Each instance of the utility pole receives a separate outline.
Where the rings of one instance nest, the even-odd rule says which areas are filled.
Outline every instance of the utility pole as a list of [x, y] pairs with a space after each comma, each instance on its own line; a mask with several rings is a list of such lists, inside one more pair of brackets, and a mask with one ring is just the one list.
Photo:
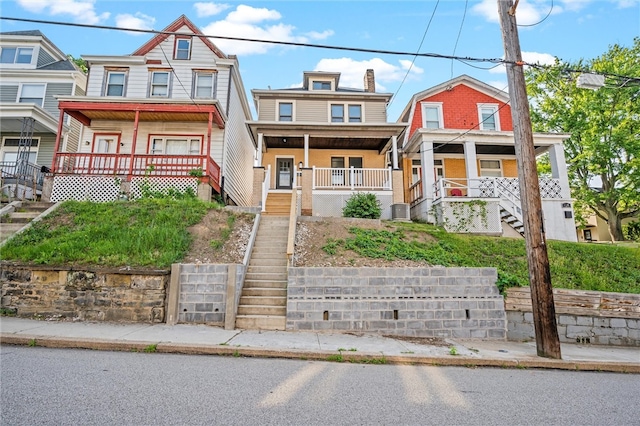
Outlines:
[[508, 0], [497, 0], [503, 38], [514, 134], [521, 203], [523, 216], [534, 325], [538, 356], [557, 359], [561, 359], [561, 351], [557, 328], [548, 256], [545, 236], [541, 201], [529, 107], [515, 13], [518, 1]]

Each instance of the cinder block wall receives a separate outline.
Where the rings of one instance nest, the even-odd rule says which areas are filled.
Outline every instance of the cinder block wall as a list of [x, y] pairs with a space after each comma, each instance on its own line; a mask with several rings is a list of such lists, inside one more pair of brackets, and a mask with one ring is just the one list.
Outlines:
[[287, 323], [287, 330], [314, 330], [373, 331], [388, 334], [425, 337], [486, 338], [504, 339], [506, 335], [506, 319], [503, 299], [495, 285], [497, 274], [494, 268], [347, 268], [289, 268]]
[[[228, 276], [229, 264], [180, 264], [179, 282], [178, 323], [202, 323], [223, 326], [225, 318]], [[238, 265], [236, 271], [236, 296], [240, 293], [242, 287], [245, 268], [243, 265]]]
[[79, 270], [42, 267], [26, 267], [3, 264], [0, 270], [1, 300], [1, 308], [16, 312], [19, 317], [61, 318], [94, 321], [114, 321], [160, 323], [165, 321], [165, 301], [169, 278], [169, 271], [153, 271], [87, 270], [83, 269]]

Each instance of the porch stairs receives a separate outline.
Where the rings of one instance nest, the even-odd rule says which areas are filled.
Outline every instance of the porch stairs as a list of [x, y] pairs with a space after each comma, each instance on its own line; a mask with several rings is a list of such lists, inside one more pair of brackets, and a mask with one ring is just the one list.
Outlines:
[[290, 192], [286, 193], [270, 192], [267, 197], [264, 215], [273, 216], [284, 216], [288, 217], [290, 213], [291, 201], [292, 194]]
[[503, 207], [501, 205], [500, 210], [501, 220], [504, 222], [524, 237], [525, 232], [524, 231], [524, 224], [515, 216]]
[[246, 273], [236, 318], [236, 328], [241, 329], [284, 330], [286, 325], [287, 285], [287, 257], [286, 253], [289, 222], [288, 216], [263, 216], [260, 222], [251, 256]]
[[37, 202], [29, 202], [23, 201], [19, 205], [9, 212], [0, 216], [0, 241], [4, 241], [17, 232], [26, 226], [34, 219], [53, 206], [53, 203]]

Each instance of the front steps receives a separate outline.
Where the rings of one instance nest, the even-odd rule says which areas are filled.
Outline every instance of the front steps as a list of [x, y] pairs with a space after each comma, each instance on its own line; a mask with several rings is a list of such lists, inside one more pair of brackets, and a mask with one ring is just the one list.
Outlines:
[[504, 222], [524, 237], [525, 232], [524, 231], [524, 224], [517, 218], [510, 213], [505, 209], [501, 207], [500, 210], [501, 220]]
[[267, 199], [265, 205], [265, 210], [262, 215], [277, 216], [290, 216], [291, 200], [292, 195], [291, 192], [284, 193], [274, 192], [268, 192]]
[[[236, 328], [245, 329], [284, 330], [286, 325], [287, 283], [287, 257], [286, 253], [289, 223], [288, 212], [286, 216], [262, 216], [247, 270], [236, 317]], [[286, 194], [289, 198], [291, 194]]]
[[4, 241], [23, 228], [34, 219], [53, 206], [53, 203], [21, 201], [20, 206], [16, 206], [13, 210], [6, 214], [0, 215], [0, 241]]

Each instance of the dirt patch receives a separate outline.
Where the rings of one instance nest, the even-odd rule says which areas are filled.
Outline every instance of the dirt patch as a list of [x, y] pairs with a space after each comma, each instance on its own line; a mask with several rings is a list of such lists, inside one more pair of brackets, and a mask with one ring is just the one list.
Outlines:
[[404, 341], [417, 344], [433, 346], [438, 346], [447, 347], [451, 345], [445, 339], [441, 338], [433, 337], [419, 337], [405, 336], [387, 335], [383, 335], [383, 337]]

